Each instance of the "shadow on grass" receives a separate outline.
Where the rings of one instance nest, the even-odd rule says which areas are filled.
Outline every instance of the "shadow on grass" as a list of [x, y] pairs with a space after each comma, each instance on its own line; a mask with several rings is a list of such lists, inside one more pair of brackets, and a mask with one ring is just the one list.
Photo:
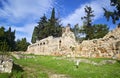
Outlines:
[[24, 72], [23, 68], [19, 65], [14, 63], [13, 62], [13, 67], [12, 72], [9, 76], [9, 78], [24, 78], [22, 76], [22, 72]]
[[120, 65], [120, 60], [118, 60], [117, 61]]
[[12, 68], [13, 71], [22, 72], [24, 71], [22, 67], [20, 65], [13, 63], [13, 70]]

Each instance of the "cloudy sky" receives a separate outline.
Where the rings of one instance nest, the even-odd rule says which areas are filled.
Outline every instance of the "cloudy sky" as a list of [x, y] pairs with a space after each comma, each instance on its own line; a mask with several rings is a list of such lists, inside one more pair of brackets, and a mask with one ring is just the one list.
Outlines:
[[110, 28], [111, 29], [115, 28], [116, 25], [112, 24], [112, 23], [110, 20], [108, 23], [103, 15], [104, 11], [103, 11], [102, 7], [104, 7], [110, 10], [111, 10], [114, 8], [109, 5], [110, 3], [110, 1], [108, 0], [0, 0], [0, 26], [4, 26], [7, 30], [10, 26], [13, 30], [16, 30], [16, 39], [20, 39], [24, 37], [26, 37], [29, 42], [31, 41], [32, 34], [33, 30], [40, 18], [44, 13], [49, 18], [52, 8], [55, 7], [56, 12], [56, 16], [60, 18], [63, 25], [64, 26], [69, 23], [73, 26], [78, 23], [80, 27], [82, 24], [81, 16], [82, 18], [85, 15], [84, 10], [84, 9], [86, 5], [91, 6], [94, 11], [95, 17], [92, 19], [94, 20], [93, 23], [96, 24], [107, 24]]

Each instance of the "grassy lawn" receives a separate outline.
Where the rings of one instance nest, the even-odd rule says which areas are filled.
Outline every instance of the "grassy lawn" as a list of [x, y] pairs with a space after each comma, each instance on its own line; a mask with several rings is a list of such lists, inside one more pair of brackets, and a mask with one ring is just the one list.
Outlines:
[[[84, 63], [80, 63], [79, 67], [77, 68], [75, 67], [75, 63], [73, 61], [69, 61], [65, 58], [60, 57], [46, 56], [35, 56], [35, 58], [20, 59], [18, 60], [14, 59], [14, 60], [16, 64], [15, 66], [14, 64], [14, 69], [12, 74], [7, 74], [9, 75], [4, 74], [0, 74], [0, 78], [49, 78], [49, 75], [52, 74], [62, 74], [70, 76], [72, 78], [120, 78], [120, 62], [118, 61], [117, 63], [113, 64], [109, 64], [98, 66], [97, 66], [90, 64]], [[102, 59], [98, 58], [89, 58], [89, 60], [96, 61], [98, 62], [104, 60], [102, 57]]]

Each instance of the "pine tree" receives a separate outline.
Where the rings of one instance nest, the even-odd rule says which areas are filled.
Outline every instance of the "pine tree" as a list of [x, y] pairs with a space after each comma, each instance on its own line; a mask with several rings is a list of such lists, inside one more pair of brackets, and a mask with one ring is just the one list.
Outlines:
[[107, 25], [103, 24], [94, 24], [93, 27], [93, 36], [94, 40], [96, 38], [101, 38], [105, 36], [109, 31], [109, 29]]
[[42, 16], [39, 22], [38, 23], [38, 31], [39, 29], [38, 34], [38, 40], [40, 40], [47, 37], [46, 31], [47, 32], [46, 30], [45, 32], [45, 28], [47, 24], [47, 19], [45, 15], [45, 13], [43, 17]]
[[45, 15], [44, 13], [44, 16], [40, 18], [40, 22], [39, 20], [38, 24], [34, 29], [31, 42], [34, 43], [37, 41], [35, 40], [40, 40], [49, 36], [58, 37], [60, 37], [62, 34], [62, 28], [58, 18], [55, 17], [55, 10], [53, 7], [50, 19], [48, 21]]
[[92, 30], [93, 32], [92, 25], [92, 17], [94, 17], [93, 11], [94, 12], [90, 6], [87, 6], [83, 9], [85, 9], [86, 16], [85, 16], [80, 19], [84, 20], [83, 31], [82, 29], [83, 33], [87, 34], [86, 35], [86, 38], [84, 39], [92, 39], [92, 33], [93, 35]]
[[112, 19], [112, 21], [115, 25], [116, 21], [118, 21], [120, 17], [120, 0], [111, 0], [111, 4], [110, 2], [111, 6], [115, 7], [116, 8], [112, 11], [108, 11], [107, 9], [103, 8], [104, 12], [104, 15], [109, 22], [110, 16]]
[[45, 15], [44, 13], [44, 16], [40, 18], [40, 22], [39, 20], [37, 27], [36, 25], [33, 31], [32, 38], [31, 42], [34, 43], [38, 40], [40, 40], [47, 37], [47, 30], [45, 29], [47, 26], [46, 27], [47, 23], [47, 19]]

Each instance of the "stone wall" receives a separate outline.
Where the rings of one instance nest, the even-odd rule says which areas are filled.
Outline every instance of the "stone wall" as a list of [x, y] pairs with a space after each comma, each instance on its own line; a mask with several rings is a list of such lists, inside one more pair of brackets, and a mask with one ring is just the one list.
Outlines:
[[107, 34], [102, 38], [98, 39], [88, 40], [83, 41], [76, 49], [78, 49], [77, 55], [79, 55], [83, 57], [105, 57], [112, 58], [110, 57], [115, 58], [120, 58], [120, 28], [116, 28], [116, 29], [112, 31]]
[[64, 28], [62, 32], [63, 32], [62, 37], [55, 38], [51, 36], [50, 36], [47, 38], [41, 40], [37, 42], [36, 43], [29, 46], [28, 47], [27, 53], [30, 53], [44, 55], [48, 55], [63, 56], [63, 55], [71, 57], [103, 57], [114, 58], [118, 58], [116, 59], [120, 58], [120, 27], [116, 28], [115, 30], [111, 31], [102, 38], [98, 39], [89, 40], [85, 40], [80, 44], [79, 44], [75, 41], [75, 37], [73, 32], [70, 31], [70, 27], [68, 26], [65, 27], [67, 28]]
[[50, 36], [46, 38], [36, 42], [37, 43], [31, 44], [32, 45], [28, 46], [27, 53], [37, 54], [42, 55], [60, 55], [58, 56], [62, 55], [71, 54], [72, 50], [71, 52], [71, 47], [75, 47], [77, 43], [76, 44], [74, 33], [70, 31], [70, 26], [65, 26], [67, 27], [63, 29], [63, 33], [61, 37], [54, 38], [53, 36]]

